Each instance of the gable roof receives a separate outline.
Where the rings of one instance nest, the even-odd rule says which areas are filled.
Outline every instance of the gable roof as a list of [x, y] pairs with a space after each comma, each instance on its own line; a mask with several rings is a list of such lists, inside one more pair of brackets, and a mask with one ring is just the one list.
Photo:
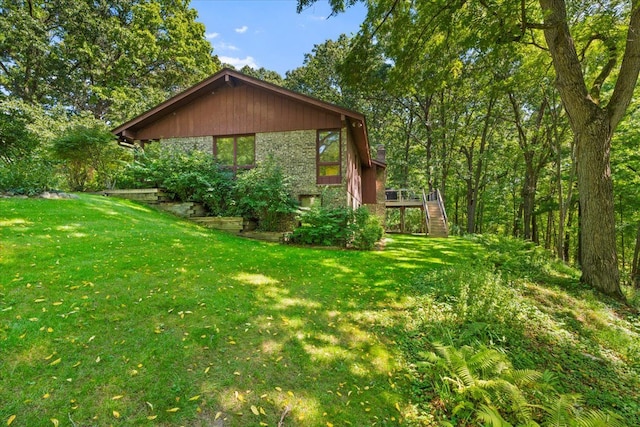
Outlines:
[[356, 147], [364, 165], [371, 166], [371, 158], [365, 116], [360, 113], [289, 90], [230, 69], [225, 68], [217, 73], [189, 88], [142, 114], [112, 130], [112, 132], [123, 139], [134, 139], [136, 131], [143, 128], [188, 104], [198, 98], [208, 94], [221, 86], [236, 86], [240, 84], [245, 84], [336, 114], [340, 115], [346, 123], [352, 134]]

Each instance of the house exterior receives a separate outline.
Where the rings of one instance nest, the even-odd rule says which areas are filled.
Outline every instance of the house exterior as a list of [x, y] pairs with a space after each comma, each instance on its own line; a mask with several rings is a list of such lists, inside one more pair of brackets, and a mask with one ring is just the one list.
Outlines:
[[348, 206], [356, 208], [364, 204], [377, 214], [384, 214], [385, 163], [383, 158], [371, 158], [365, 118], [362, 114], [291, 91], [229, 69], [223, 70], [113, 130], [121, 142], [144, 144], [152, 143], [169, 144], [190, 149], [195, 148], [212, 154], [223, 164], [237, 171], [250, 168], [271, 157], [278, 163], [292, 180], [294, 195], [305, 207], [318, 200], [325, 206]]

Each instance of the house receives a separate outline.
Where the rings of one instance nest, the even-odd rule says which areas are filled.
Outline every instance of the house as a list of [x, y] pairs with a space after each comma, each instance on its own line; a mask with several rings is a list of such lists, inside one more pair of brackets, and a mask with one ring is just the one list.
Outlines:
[[143, 146], [149, 143], [180, 145], [188, 149], [195, 148], [211, 153], [223, 164], [237, 171], [250, 168], [271, 156], [292, 179], [294, 195], [304, 207], [318, 200], [325, 205], [358, 207], [366, 204], [377, 214], [384, 214], [385, 163], [382, 157], [372, 158], [368, 137], [365, 117], [359, 113], [294, 92], [229, 69], [223, 70], [113, 130], [121, 142], [137, 143]]

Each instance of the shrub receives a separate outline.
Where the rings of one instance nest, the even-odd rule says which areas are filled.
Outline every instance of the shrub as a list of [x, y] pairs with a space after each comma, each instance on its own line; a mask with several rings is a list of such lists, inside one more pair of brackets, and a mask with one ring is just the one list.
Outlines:
[[101, 123], [91, 125], [78, 125], [71, 128], [61, 137], [54, 139], [52, 147], [52, 151], [55, 157], [63, 161], [62, 166], [62, 171], [67, 181], [68, 187], [74, 191], [83, 191], [89, 189], [109, 188], [113, 186], [117, 171], [122, 165], [121, 160], [128, 154], [125, 150], [118, 146], [112, 134]]
[[230, 215], [233, 208], [232, 194], [234, 186], [232, 173], [228, 170], [221, 167], [210, 154], [195, 149], [186, 151], [179, 147], [169, 147], [158, 144], [152, 144], [147, 148], [136, 152], [134, 161], [121, 173], [118, 182], [120, 188], [141, 188], [160, 187], [173, 194], [176, 200], [200, 202], [214, 215]]
[[384, 230], [378, 218], [370, 213], [368, 209], [364, 207], [360, 207], [355, 212], [355, 221], [354, 234], [352, 243], [354, 248], [361, 250], [369, 250], [373, 249], [375, 245], [382, 237], [384, 233]]
[[291, 242], [312, 245], [351, 247], [362, 250], [371, 250], [383, 234], [383, 229], [376, 217], [370, 214], [366, 208], [362, 207], [355, 210], [347, 208], [314, 207], [300, 216], [301, 226], [295, 229], [291, 237]]
[[334, 246], [340, 246], [345, 247], [351, 239], [351, 225], [353, 222], [353, 210], [346, 208], [330, 208], [318, 206], [313, 206], [310, 210], [303, 213], [300, 218], [301, 226], [294, 230], [291, 237], [291, 242], [309, 245]]
[[258, 219], [258, 229], [265, 231], [284, 231], [289, 227], [294, 215], [297, 204], [291, 195], [289, 178], [284, 174], [279, 166], [271, 158], [252, 169], [241, 173], [237, 177], [235, 190], [238, 214], [246, 218]]
[[0, 103], [0, 160], [9, 165], [13, 162], [25, 157], [34, 150], [38, 143], [37, 136], [27, 128], [29, 117], [21, 111]]
[[57, 182], [55, 174], [55, 164], [49, 160], [38, 155], [20, 158], [0, 168], [0, 191], [4, 191], [29, 196], [36, 195], [56, 187]]

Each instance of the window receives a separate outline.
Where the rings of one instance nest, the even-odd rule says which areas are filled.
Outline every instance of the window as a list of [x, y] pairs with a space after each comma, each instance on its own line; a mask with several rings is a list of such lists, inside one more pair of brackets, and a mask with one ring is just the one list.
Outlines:
[[255, 135], [219, 137], [214, 139], [214, 155], [221, 164], [229, 167], [235, 172], [239, 169], [251, 169], [255, 164]]
[[317, 134], [317, 184], [341, 184], [341, 133], [338, 128], [337, 130], [320, 130]]

